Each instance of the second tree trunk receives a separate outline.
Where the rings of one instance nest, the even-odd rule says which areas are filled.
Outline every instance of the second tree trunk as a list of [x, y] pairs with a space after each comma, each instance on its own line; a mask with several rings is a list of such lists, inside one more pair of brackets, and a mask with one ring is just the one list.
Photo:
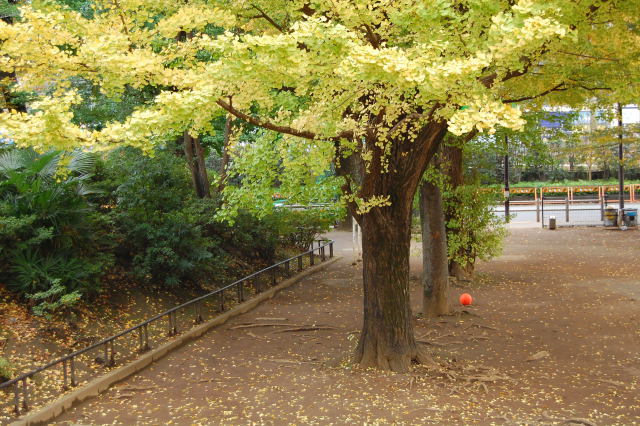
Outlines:
[[183, 146], [186, 160], [192, 175], [192, 179], [196, 193], [199, 198], [210, 198], [210, 187], [205, 161], [204, 149], [200, 143], [199, 138], [195, 138], [188, 134], [188, 132], [184, 132], [183, 139]]
[[441, 190], [437, 185], [425, 180], [420, 187], [420, 212], [422, 228], [423, 268], [422, 282], [423, 286], [423, 316], [430, 317], [447, 314], [449, 310], [448, 296], [449, 278], [445, 220], [443, 207]]

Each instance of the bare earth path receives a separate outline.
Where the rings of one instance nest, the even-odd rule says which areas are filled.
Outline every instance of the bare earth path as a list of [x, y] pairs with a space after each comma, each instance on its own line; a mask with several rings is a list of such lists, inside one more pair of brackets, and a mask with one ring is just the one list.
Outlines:
[[[462, 287], [452, 287], [452, 298], [467, 290], [476, 298], [473, 307], [436, 320], [416, 319], [416, 332], [432, 352], [439, 368], [416, 367], [407, 375], [361, 370], [350, 365], [349, 358], [361, 321], [361, 268], [351, 265], [350, 235], [342, 232], [332, 236], [339, 240], [338, 252], [346, 257], [328, 270], [298, 284], [262, 306], [186, 346], [100, 396], [77, 407], [58, 419], [59, 424], [360, 424], [365, 423], [448, 424], [556, 424], [571, 420], [585, 424], [640, 424], [640, 231], [618, 232], [599, 229], [564, 229], [556, 231], [533, 229], [512, 229], [503, 257], [479, 266], [479, 279]], [[419, 306], [419, 252], [415, 252], [413, 294], [415, 312]], [[242, 323], [283, 322], [292, 326], [235, 328]], [[332, 327], [318, 330], [294, 330], [298, 325], [314, 325]]]

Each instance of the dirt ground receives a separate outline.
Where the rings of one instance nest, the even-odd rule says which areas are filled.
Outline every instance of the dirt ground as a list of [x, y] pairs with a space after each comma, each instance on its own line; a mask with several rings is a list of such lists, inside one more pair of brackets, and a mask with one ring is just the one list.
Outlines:
[[[452, 301], [463, 292], [470, 292], [476, 300], [465, 312], [457, 305], [454, 315], [432, 320], [415, 319], [416, 335], [427, 344], [439, 368], [416, 367], [406, 375], [359, 369], [349, 362], [361, 322], [361, 265], [351, 266], [350, 234], [335, 233], [343, 260], [286, 291], [251, 312], [211, 332], [94, 399], [81, 404], [59, 418], [57, 424], [389, 424], [558, 424], [562, 423], [639, 425], [640, 419], [640, 231], [609, 231], [597, 228], [548, 230], [513, 228], [502, 257], [479, 265], [476, 281], [451, 288]], [[412, 266], [414, 311], [420, 311], [420, 258], [416, 251]], [[236, 328], [240, 324], [285, 323], [286, 327], [267, 326]], [[299, 325], [327, 326], [321, 330], [293, 331]]]

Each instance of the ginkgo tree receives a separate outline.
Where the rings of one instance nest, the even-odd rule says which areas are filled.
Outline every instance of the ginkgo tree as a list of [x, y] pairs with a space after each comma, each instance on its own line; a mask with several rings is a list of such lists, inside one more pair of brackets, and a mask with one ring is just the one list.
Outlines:
[[[19, 144], [42, 148], [70, 149], [81, 145], [103, 150], [117, 144], [129, 144], [148, 150], [185, 130], [194, 136], [211, 131], [211, 119], [223, 111], [252, 125], [282, 134], [286, 146], [300, 144], [299, 155], [314, 154], [309, 161], [290, 162], [290, 167], [308, 167], [309, 162], [332, 164], [343, 179], [342, 192], [349, 210], [363, 228], [364, 321], [355, 358], [361, 365], [400, 371], [408, 369], [412, 361], [427, 361], [413, 334], [408, 285], [411, 206], [416, 189], [427, 166], [447, 131], [458, 135], [470, 132], [493, 132], [497, 125], [516, 130], [524, 124], [514, 103], [546, 97], [579, 102], [605, 83], [614, 89], [637, 90], [637, 12], [640, 0], [182, 0], [95, 0], [93, 13], [81, 15], [51, 1], [35, 0], [23, 6], [18, 21], [0, 26], [0, 69], [16, 73], [23, 87], [40, 91], [42, 98], [32, 104], [30, 113], [12, 112], [0, 114], [0, 126]], [[72, 105], [81, 100], [68, 81], [79, 76], [92, 82], [114, 98], [127, 87], [153, 86], [160, 89], [153, 102], [136, 110], [126, 120], [110, 123], [98, 132], [72, 125]]]

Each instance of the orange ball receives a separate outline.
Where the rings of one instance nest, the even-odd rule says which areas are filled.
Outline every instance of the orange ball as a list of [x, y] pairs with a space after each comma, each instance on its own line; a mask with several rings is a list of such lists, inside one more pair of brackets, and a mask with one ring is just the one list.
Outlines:
[[471, 304], [473, 301], [473, 299], [471, 295], [467, 293], [465, 293], [461, 295], [459, 300], [461, 304], [466, 306]]

